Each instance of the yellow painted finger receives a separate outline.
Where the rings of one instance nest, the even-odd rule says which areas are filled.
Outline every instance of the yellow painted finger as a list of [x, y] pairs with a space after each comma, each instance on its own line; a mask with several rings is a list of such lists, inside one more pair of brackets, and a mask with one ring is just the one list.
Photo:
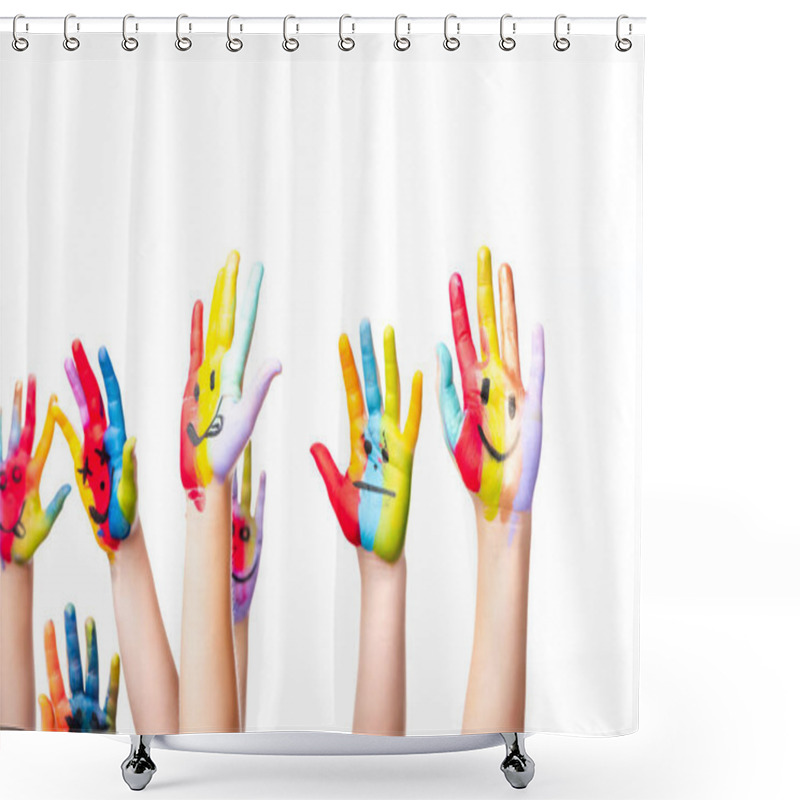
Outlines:
[[423, 374], [418, 370], [414, 375], [412, 381], [411, 396], [408, 415], [404, 431], [403, 436], [409, 449], [413, 450], [416, 444], [419, 432], [422, 409]]
[[499, 279], [500, 309], [500, 316], [502, 336], [502, 358], [508, 370], [521, 383], [518, 334], [513, 277], [512, 271], [509, 265], [504, 263], [500, 266]]
[[29, 468], [32, 479], [33, 485], [38, 487], [43, 469], [50, 450], [54, 433], [55, 421], [54, 407], [57, 402], [57, 398], [55, 394], [51, 394], [49, 401], [48, 408], [40, 439]]
[[106, 720], [109, 726], [109, 732], [116, 733], [116, 719], [120, 677], [120, 656], [116, 652], [112, 657], [110, 667], [108, 690], [105, 707], [106, 715]]
[[80, 469], [83, 465], [82, 449], [82, 445], [71, 424], [57, 402], [53, 402], [48, 413], [52, 411], [55, 421], [60, 427], [69, 447], [76, 469]]
[[206, 348], [207, 352], [212, 351], [218, 347], [228, 350], [233, 339], [236, 308], [236, 290], [240, 255], [235, 249], [229, 253], [225, 266], [218, 274], [214, 292], [209, 320], [209, 335]]
[[220, 313], [225, 275], [225, 268], [223, 267], [218, 272], [216, 277], [208, 319], [207, 325], [206, 346], [206, 354], [210, 353], [217, 347], [219, 340], [218, 322]]
[[127, 439], [123, 447], [121, 479], [118, 486], [117, 495], [118, 504], [127, 522], [132, 525], [135, 517], [137, 498], [137, 490], [135, 472], [135, 452], [136, 438], [132, 436]]
[[56, 731], [55, 711], [49, 698], [45, 694], [40, 694], [38, 698], [41, 715], [41, 731]]
[[485, 360], [491, 356], [499, 357], [499, 348], [493, 291], [492, 276], [491, 255], [488, 247], [484, 246], [478, 250], [478, 260], [477, 279], [478, 291], [477, 298], [482, 358]]
[[386, 388], [385, 405], [385, 414], [398, 425], [400, 416], [400, 389], [399, 372], [396, 352], [395, 335], [392, 326], [387, 326], [384, 333], [385, 384]]

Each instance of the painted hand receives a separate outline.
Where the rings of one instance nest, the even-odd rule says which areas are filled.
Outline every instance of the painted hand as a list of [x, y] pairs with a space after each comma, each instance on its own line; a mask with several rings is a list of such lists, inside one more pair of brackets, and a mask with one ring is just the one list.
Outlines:
[[400, 432], [400, 385], [393, 329], [388, 325], [384, 334], [384, 347], [386, 378], [386, 407], [383, 406], [370, 325], [367, 319], [359, 326], [366, 398], [366, 413], [359, 378], [348, 338], [344, 333], [339, 339], [339, 351], [345, 387], [350, 424], [351, 456], [346, 476], [340, 474], [327, 448], [318, 442], [310, 449], [325, 483], [330, 500], [345, 536], [352, 544], [374, 552], [388, 562], [395, 562], [402, 554], [409, 510], [413, 456], [419, 431], [422, 403], [422, 373], [418, 371], [413, 376], [410, 405], [405, 429]]
[[39, 700], [43, 731], [102, 732], [115, 733], [117, 702], [119, 689], [120, 659], [116, 653], [112, 656], [107, 694], [104, 707], [99, 705], [99, 658], [95, 622], [91, 617], [87, 619], [85, 625], [87, 664], [86, 678], [84, 682], [77, 628], [75, 607], [69, 602], [64, 611], [70, 690], [71, 698], [66, 697], [57, 649], [54, 623], [50, 619], [45, 625], [45, 653], [50, 695], [39, 694]]
[[214, 290], [204, 352], [203, 343], [203, 306], [199, 299], [194, 306], [192, 319], [189, 372], [184, 394], [181, 419], [181, 479], [188, 496], [200, 511], [204, 506], [204, 489], [214, 478], [222, 482], [229, 476], [250, 436], [272, 380], [281, 370], [281, 363], [274, 359], [268, 361], [261, 369], [254, 383], [242, 392], [243, 377], [253, 333], [264, 266], [256, 262], [251, 270], [242, 311], [234, 332], [239, 254], [232, 250], [225, 265], [218, 273]]
[[438, 345], [438, 399], [446, 440], [466, 486], [481, 502], [486, 520], [494, 519], [499, 509], [503, 521], [513, 512], [530, 511], [539, 465], [542, 431], [542, 394], [544, 374], [544, 340], [541, 326], [535, 326], [532, 338], [532, 356], [528, 386], [524, 389], [521, 379], [512, 269], [506, 263], [501, 266], [499, 279], [502, 340], [502, 358], [495, 316], [490, 249], [483, 247], [478, 252], [478, 310], [482, 361], [478, 361], [472, 338], [461, 276], [456, 273], [451, 277], [449, 286], [453, 333], [460, 370], [464, 405], [462, 410], [453, 381], [451, 354], [443, 343]]
[[84, 436], [82, 444], [71, 424], [59, 406], [54, 405], [54, 415], [67, 441], [74, 462], [76, 482], [98, 544], [112, 559], [120, 544], [130, 533], [136, 516], [137, 492], [134, 464], [135, 437], [126, 438], [126, 434], [120, 389], [109, 355], [104, 346], [100, 348], [98, 357], [105, 387], [108, 409], [107, 417], [98, 383], [80, 341], [76, 339], [72, 344], [73, 359], [65, 360], [65, 368], [80, 414]]
[[263, 540], [263, 521], [265, 501], [266, 474], [262, 471], [260, 475], [255, 515], [251, 515], [251, 456], [252, 444], [248, 441], [244, 455], [241, 501], [238, 497], [238, 485], [236, 472], [234, 472], [232, 494], [232, 589], [234, 622], [240, 622], [248, 616], [258, 574]]
[[48, 535], [70, 491], [70, 485], [62, 485], [45, 511], [41, 504], [39, 489], [40, 480], [53, 438], [55, 394], [51, 396], [41, 438], [32, 457], [36, 415], [36, 379], [30, 374], [28, 380], [25, 425], [20, 429], [22, 413], [22, 385], [19, 381], [15, 387], [8, 455], [3, 460], [2, 439], [0, 435], [0, 562], [4, 566], [11, 561], [20, 564], [28, 563], [35, 551]]

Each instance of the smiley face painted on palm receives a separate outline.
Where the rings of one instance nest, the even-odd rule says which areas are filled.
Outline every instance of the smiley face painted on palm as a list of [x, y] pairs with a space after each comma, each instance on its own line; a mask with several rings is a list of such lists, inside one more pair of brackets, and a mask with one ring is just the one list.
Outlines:
[[502, 356], [498, 335], [492, 281], [491, 256], [487, 247], [478, 252], [478, 301], [481, 353], [479, 362], [473, 343], [461, 276], [456, 273], [450, 279], [450, 298], [453, 332], [462, 381], [463, 411], [454, 387], [452, 361], [447, 347], [441, 343], [437, 349], [439, 365], [439, 402], [446, 440], [466, 486], [482, 503], [486, 519], [492, 520], [500, 510], [503, 520], [513, 511], [530, 511], [538, 470], [541, 447], [541, 403], [544, 369], [544, 346], [541, 325], [534, 328], [530, 378], [527, 391], [521, 381], [512, 269], [505, 263], [500, 270], [500, 306], [502, 338]]
[[224, 480], [229, 476], [251, 433], [272, 379], [282, 369], [277, 359], [267, 362], [247, 390], [242, 392], [243, 377], [253, 334], [260, 290], [264, 269], [262, 263], [255, 263], [251, 269], [240, 315], [235, 325], [239, 253], [232, 250], [225, 265], [217, 275], [209, 317], [205, 348], [203, 344], [203, 306], [201, 301], [196, 301], [192, 314], [189, 370], [184, 392], [181, 417], [180, 456], [181, 479], [188, 497], [200, 511], [205, 503], [204, 489], [213, 479]]
[[233, 341], [239, 254], [233, 250], [222, 269], [218, 272], [213, 294], [205, 350], [203, 346], [203, 304], [198, 300], [193, 307], [189, 373], [184, 393], [181, 426], [181, 466], [182, 482], [191, 499], [201, 508], [203, 503], [202, 487], [208, 485], [212, 473], [208, 459], [207, 440], [220, 435], [224, 426], [224, 418], [220, 415], [221, 393], [221, 371], [223, 358]]
[[374, 552], [390, 564], [400, 558], [403, 548], [409, 509], [413, 456], [419, 431], [422, 391], [422, 373], [414, 374], [407, 422], [404, 431], [400, 430], [400, 386], [393, 328], [387, 326], [384, 337], [386, 380], [386, 404], [384, 409], [381, 394], [369, 320], [361, 322], [360, 337], [365, 391], [363, 395], [348, 336], [340, 336], [339, 350], [350, 422], [351, 457], [346, 475], [340, 474], [327, 448], [318, 442], [311, 449], [344, 535], [352, 544]]
[[263, 525], [265, 502], [266, 474], [262, 471], [260, 475], [255, 514], [251, 513], [251, 464], [252, 444], [248, 442], [244, 454], [241, 499], [238, 495], [238, 477], [234, 471], [232, 490], [232, 556], [231, 571], [233, 610], [234, 622], [240, 622], [248, 616], [258, 575], [263, 541]]
[[89, 364], [81, 343], [77, 340], [73, 344], [73, 360], [67, 359], [65, 369], [82, 418], [84, 437], [81, 453], [81, 465], [74, 468], [82, 497], [91, 496], [91, 502], [85, 506], [98, 538], [107, 546], [112, 545], [108, 522], [113, 474], [109, 455], [104, 444], [104, 436], [107, 424], [99, 386]]
[[20, 564], [27, 563], [50, 531], [70, 490], [69, 485], [62, 486], [46, 509], [42, 509], [39, 491], [39, 482], [51, 445], [54, 428], [54, 411], [55, 396], [51, 396], [40, 442], [32, 456], [36, 417], [36, 379], [32, 374], [28, 380], [25, 425], [20, 429], [22, 400], [22, 384], [18, 382], [15, 387], [10, 439], [7, 456], [4, 461], [0, 440], [0, 561], [3, 566], [11, 561]]
[[76, 482], [98, 544], [111, 557], [130, 533], [136, 513], [137, 492], [133, 464], [134, 437], [127, 439], [120, 389], [109, 355], [105, 348], [100, 348], [98, 355], [108, 403], [108, 417], [99, 386], [80, 341], [76, 339], [72, 345], [73, 358], [65, 360], [65, 370], [77, 404], [83, 429], [83, 443], [79, 440], [71, 424], [59, 407], [55, 407], [54, 414], [67, 440], [74, 463]]
[[84, 489], [88, 488], [94, 500], [87, 510], [100, 536], [105, 540], [108, 535], [107, 525], [110, 506], [111, 488], [113, 475], [109, 456], [103, 443], [103, 437], [105, 430], [105, 421], [103, 416], [84, 428], [83, 465], [75, 471]]

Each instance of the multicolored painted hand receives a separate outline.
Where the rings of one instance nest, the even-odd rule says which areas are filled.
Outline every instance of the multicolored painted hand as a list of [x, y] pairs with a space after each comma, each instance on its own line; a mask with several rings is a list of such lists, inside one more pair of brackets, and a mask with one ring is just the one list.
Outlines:
[[134, 464], [135, 437], [127, 438], [120, 389], [108, 352], [104, 346], [100, 348], [98, 358], [105, 387], [108, 409], [107, 417], [98, 383], [80, 341], [76, 339], [72, 344], [73, 358], [65, 360], [65, 368], [80, 414], [84, 436], [82, 444], [61, 408], [54, 404], [54, 415], [66, 439], [74, 462], [76, 482], [98, 544], [112, 560], [121, 543], [130, 533], [136, 516], [137, 492]]
[[204, 489], [213, 479], [224, 480], [229, 476], [250, 436], [272, 380], [281, 370], [280, 362], [272, 358], [262, 367], [254, 383], [242, 393], [242, 383], [255, 323], [260, 290], [264, 269], [261, 263], [254, 264], [250, 273], [242, 311], [234, 331], [239, 253], [232, 250], [225, 265], [218, 273], [214, 290], [204, 352], [203, 343], [203, 304], [198, 300], [194, 305], [192, 318], [189, 372], [182, 405], [180, 450], [182, 482], [188, 496], [200, 511], [204, 506]]
[[386, 405], [384, 410], [370, 324], [366, 319], [359, 327], [366, 399], [366, 412], [359, 377], [348, 337], [343, 333], [339, 341], [339, 352], [343, 375], [350, 423], [351, 457], [346, 475], [340, 474], [327, 448], [317, 442], [310, 449], [326, 486], [330, 500], [345, 536], [352, 544], [374, 552], [389, 563], [395, 562], [402, 554], [409, 511], [413, 457], [419, 431], [422, 406], [422, 373], [417, 370], [412, 381], [411, 398], [405, 430], [400, 431], [400, 384], [393, 328], [388, 325], [383, 336], [386, 377]]
[[[28, 381], [25, 423], [20, 429], [22, 413], [22, 383], [18, 382], [15, 387], [8, 452], [4, 461], [0, 434], [0, 562], [4, 566], [11, 561], [20, 564], [28, 562], [49, 533], [70, 491], [69, 484], [61, 486], [46, 509], [42, 508], [39, 490], [41, 475], [51, 446], [54, 429], [54, 407], [56, 396], [51, 396], [41, 438], [35, 452], [32, 456], [36, 417], [36, 379], [30, 374]], [[0, 414], [0, 431], [2, 428], [2, 418]]]
[[265, 501], [266, 473], [261, 471], [254, 517], [251, 513], [251, 456], [252, 444], [248, 441], [244, 454], [241, 500], [238, 496], [238, 484], [236, 471], [234, 472], [232, 494], [232, 590], [234, 622], [239, 622], [248, 617], [258, 575], [263, 539], [263, 522]]
[[55, 628], [51, 619], [47, 622], [45, 628], [45, 653], [50, 695], [40, 694], [39, 699], [43, 731], [104, 732], [114, 733], [116, 729], [116, 717], [120, 672], [120, 658], [116, 653], [112, 656], [107, 694], [104, 707], [99, 705], [99, 661], [96, 628], [93, 618], [87, 618], [85, 625], [87, 664], [86, 678], [84, 682], [74, 604], [68, 603], [64, 612], [70, 692], [70, 699], [66, 695], [57, 650]]
[[534, 327], [529, 382], [526, 390], [521, 382], [516, 313], [512, 270], [506, 263], [501, 266], [499, 275], [502, 357], [496, 322], [490, 250], [482, 246], [478, 252], [478, 311], [482, 361], [478, 361], [472, 338], [461, 276], [457, 272], [451, 277], [449, 287], [453, 334], [460, 369], [464, 407], [462, 411], [453, 381], [452, 359], [445, 344], [438, 344], [438, 399], [446, 440], [466, 486], [482, 502], [485, 518], [490, 521], [500, 512], [503, 521], [512, 513], [530, 510], [539, 467], [542, 435], [542, 395], [545, 363], [543, 330], [539, 324]]

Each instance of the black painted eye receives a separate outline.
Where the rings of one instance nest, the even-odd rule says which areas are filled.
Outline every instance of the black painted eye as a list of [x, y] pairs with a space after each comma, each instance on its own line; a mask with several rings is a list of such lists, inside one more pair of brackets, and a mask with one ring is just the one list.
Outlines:
[[381, 450], [382, 460], [383, 458], [384, 463], [388, 463], [389, 461], [389, 455], [388, 450], [384, 446]]
[[480, 394], [481, 402], [484, 406], [488, 404], [489, 399], [490, 387], [490, 379], [485, 377], [482, 381], [481, 390]]
[[367, 439], [365, 439], [364, 444], [365, 451], [368, 457], [371, 454], [372, 450], [372, 446], [371, 442]]
[[101, 492], [104, 491], [105, 487], [105, 482], [103, 481], [101, 481], [99, 487]]
[[5, 490], [7, 485], [7, 477], [5, 472], [3, 471], [4, 472], [0, 472], [0, 491]]
[[199, 384], [196, 383], [194, 388], [194, 392], [193, 393], [195, 401], [199, 400], [200, 389]]
[[22, 471], [19, 466], [15, 466], [12, 470], [12, 480], [16, 483], [20, 483], [22, 480]]
[[515, 395], [511, 395], [508, 399], [508, 408], [509, 418], [513, 420], [515, 416], [516, 412], [516, 402]]
[[245, 526], [240, 529], [240, 538], [243, 543], [249, 541], [251, 534], [249, 526]]
[[212, 370], [212, 371], [210, 375], [210, 390], [213, 392], [215, 388], [215, 371]]
[[85, 486], [89, 477], [93, 474], [89, 467], [88, 456], [84, 458], [84, 464], [83, 468], [79, 468], [77, 471], [82, 477], [84, 486]]

